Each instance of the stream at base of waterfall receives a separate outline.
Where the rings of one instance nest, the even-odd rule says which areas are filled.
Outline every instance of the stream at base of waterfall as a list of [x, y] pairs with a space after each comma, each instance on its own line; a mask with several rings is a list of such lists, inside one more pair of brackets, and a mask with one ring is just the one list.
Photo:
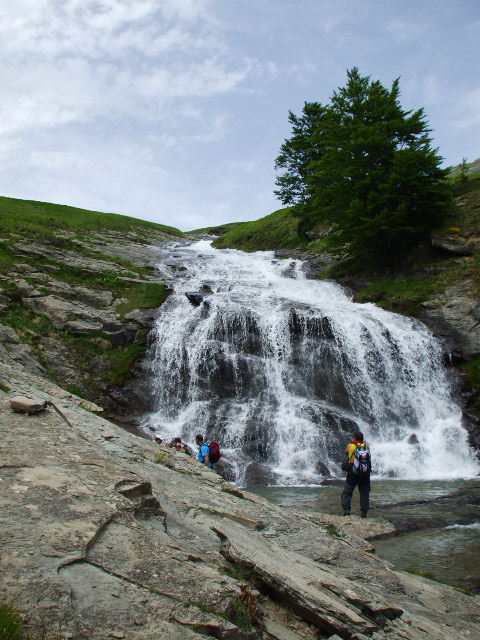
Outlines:
[[[420, 574], [465, 590], [469, 593], [480, 594], [480, 567], [477, 559], [480, 546], [480, 479], [458, 480], [379, 480], [372, 481], [370, 517], [384, 519], [394, 524], [399, 535], [373, 541], [377, 556], [391, 563], [395, 568]], [[340, 497], [342, 482], [333, 480], [331, 484], [319, 487], [270, 487], [252, 488], [251, 491], [287, 508], [340, 515]], [[358, 525], [360, 510], [357, 490], [352, 498], [352, 516], [339, 518], [340, 522], [354, 531]]]
[[318, 483], [327, 476], [339, 476], [344, 449], [354, 431], [362, 431], [372, 450], [373, 472], [375, 476], [415, 479], [446, 479], [475, 477], [480, 469], [461, 423], [461, 411], [452, 398], [451, 384], [438, 342], [420, 321], [386, 311], [374, 305], [354, 303], [343, 288], [332, 282], [306, 279], [301, 261], [275, 259], [273, 252], [246, 253], [233, 250], [216, 250], [205, 240], [163, 249], [158, 266], [160, 274], [174, 279], [174, 291], [159, 311], [152, 337], [149, 365], [154, 406], [142, 425], [150, 435], [153, 429], [167, 439], [179, 436], [193, 446], [196, 432], [221, 442], [224, 472], [239, 485], [301, 485]]

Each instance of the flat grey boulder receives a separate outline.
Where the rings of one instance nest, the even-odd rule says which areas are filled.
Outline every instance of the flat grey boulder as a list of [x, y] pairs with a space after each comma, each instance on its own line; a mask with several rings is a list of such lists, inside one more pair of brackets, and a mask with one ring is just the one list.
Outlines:
[[467, 238], [456, 236], [432, 235], [431, 242], [433, 247], [440, 249], [450, 254], [458, 256], [472, 256], [479, 248], [479, 243]]
[[[316, 640], [337, 634], [342, 640], [468, 640], [480, 636], [479, 597], [468, 597], [450, 587], [393, 569], [372, 554], [362, 537], [370, 525], [352, 517], [338, 535], [332, 537], [329, 525], [336, 524], [320, 514], [306, 514], [276, 505], [230, 485], [217, 474], [188, 456], [132, 434], [82, 408], [83, 401], [47, 380], [0, 360], [0, 380], [8, 382], [9, 394], [0, 389], [0, 525], [2, 596], [25, 612], [27, 624], [73, 640], [106, 640], [111, 637], [132, 640], [201, 640], [206, 634], [227, 640]], [[70, 422], [48, 408], [38, 415], [22, 415], [11, 411], [7, 400], [15, 394], [54, 402]]]

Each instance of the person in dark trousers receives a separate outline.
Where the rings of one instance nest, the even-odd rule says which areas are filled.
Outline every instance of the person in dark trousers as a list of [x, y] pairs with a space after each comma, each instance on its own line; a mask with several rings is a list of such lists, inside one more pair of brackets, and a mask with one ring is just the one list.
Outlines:
[[210, 468], [213, 468], [213, 463], [209, 460], [210, 453], [210, 449], [208, 445], [204, 440], [203, 435], [199, 434], [196, 437], [196, 443], [199, 447], [197, 456], [197, 460], [201, 463], [206, 465]]
[[357, 431], [345, 450], [347, 457], [348, 468], [344, 488], [341, 497], [341, 502], [345, 516], [350, 515], [351, 511], [351, 500], [354, 489], [358, 486], [360, 497], [361, 518], [366, 518], [369, 507], [370, 481], [370, 463], [368, 460], [368, 471], [361, 473], [355, 473], [354, 469], [355, 455], [356, 448], [364, 449], [369, 452], [369, 447], [364, 441], [363, 433]]

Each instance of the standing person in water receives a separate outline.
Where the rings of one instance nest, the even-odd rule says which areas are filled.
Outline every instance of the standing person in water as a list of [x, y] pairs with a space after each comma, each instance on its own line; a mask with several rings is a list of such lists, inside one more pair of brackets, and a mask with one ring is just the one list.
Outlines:
[[210, 468], [213, 468], [213, 464], [210, 460], [210, 450], [209, 445], [205, 442], [202, 434], [198, 434], [196, 437], [196, 443], [199, 447], [197, 456], [197, 460], [201, 463], [206, 465]]
[[370, 481], [371, 462], [370, 461], [370, 451], [368, 446], [364, 441], [364, 437], [362, 432], [356, 432], [345, 450], [347, 457], [347, 464], [341, 468], [347, 471], [344, 488], [341, 497], [341, 501], [345, 516], [350, 515], [351, 511], [351, 500], [354, 489], [358, 486], [360, 497], [361, 518], [366, 518], [369, 507]]

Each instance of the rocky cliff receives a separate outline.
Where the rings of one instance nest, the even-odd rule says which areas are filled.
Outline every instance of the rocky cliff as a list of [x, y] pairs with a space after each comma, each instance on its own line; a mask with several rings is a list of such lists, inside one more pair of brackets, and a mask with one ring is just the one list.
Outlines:
[[131, 419], [142, 410], [141, 371], [139, 366], [147, 345], [147, 336], [157, 310], [168, 294], [169, 280], [155, 269], [159, 245], [181, 240], [182, 233], [172, 228], [119, 215], [86, 211], [58, 205], [0, 198], [0, 355], [7, 361], [21, 363], [33, 372], [46, 375], [71, 391], [103, 406], [109, 414], [118, 420]]
[[[190, 640], [210, 637], [233, 640], [395, 639], [428, 640], [472, 639], [480, 633], [479, 596], [466, 596], [450, 587], [392, 569], [374, 555], [372, 545], [362, 538], [392, 533], [389, 523], [300, 512], [274, 505], [261, 498], [232, 487], [217, 474], [185, 456], [135, 436], [96, 415], [95, 407], [15, 363], [1, 363], [0, 517], [2, 598], [22, 610], [32, 630], [45, 629], [44, 639], [104, 640], [108, 638]], [[16, 393], [53, 401], [65, 417], [50, 409], [31, 416], [11, 412], [7, 399]]]

